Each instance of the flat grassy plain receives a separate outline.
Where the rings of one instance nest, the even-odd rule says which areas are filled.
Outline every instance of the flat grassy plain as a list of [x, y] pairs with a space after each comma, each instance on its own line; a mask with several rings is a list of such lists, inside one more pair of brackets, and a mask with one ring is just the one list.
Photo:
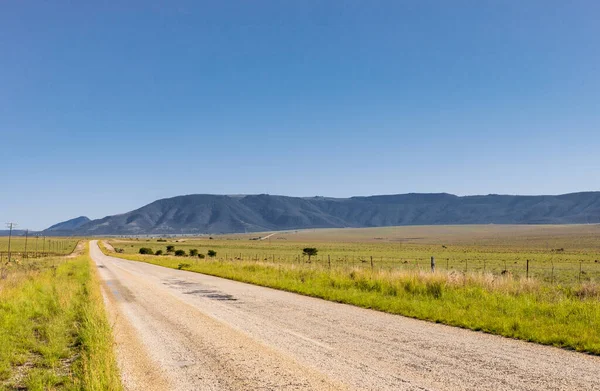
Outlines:
[[371, 256], [374, 270], [403, 270], [424, 271], [429, 270], [431, 257], [435, 257], [437, 270], [460, 273], [469, 272], [491, 273], [495, 275], [510, 274], [516, 278], [528, 276], [542, 281], [566, 284], [585, 282], [600, 282], [600, 225], [536, 226], [481, 225], [477, 226], [435, 226], [395, 227], [355, 229], [326, 229], [278, 232], [264, 240], [249, 240], [253, 238], [264, 237], [271, 233], [217, 236], [196, 238], [166, 238], [167, 242], [159, 242], [155, 239], [113, 239], [109, 241], [114, 247], [123, 249], [126, 254], [137, 254], [141, 246], [165, 251], [167, 245], [172, 245], [187, 252], [191, 249], [197, 249], [205, 255], [209, 249], [216, 251], [218, 260], [259, 260], [263, 262], [305, 264], [308, 259], [301, 254], [304, 247], [316, 247], [320, 251], [307, 266], [315, 268], [332, 266], [350, 268], [371, 268]]
[[72, 257], [51, 257], [25, 260], [5, 267], [4, 278], [0, 278], [0, 390], [121, 390], [121, 384], [112, 348], [113, 344], [111, 329], [106, 317], [98, 279], [86, 246], [79, 255]]
[[[50, 253], [54, 255], [69, 254], [73, 251], [80, 240], [79, 238], [61, 237], [41, 237], [29, 236], [27, 239], [27, 251], [30, 257], [33, 257], [36, 252], [39, 254], [46, 253]], [[19, 259], [24, 258], [23, 253], [25, 250], [26, 241], [24, 236], [13, 236], [10, 241], [11, 243], [11, 251], [15, 257]], [[9, 238], [3, 235], [0, 239], [0, 252], [5, 257], [8, 250], [8, 246]]]
[[[218, 276], [407, 316], [600, 355], [600, 289], [598, 268], [600, 228], [596, 226], [518, 226], [459, 226], [455, 227], [399, 227], [353, 230], [314, 230], [275, 234], [264, 240], [249, 240], [267, 234], [215, 236], [208, 238], [182, 238], [159, 242], [155, 239], [110, 240], [110, 245], [125, 252], [109, 254], [129, 259]], [[167, 244], [183, 250], [197, 249], [205, 255], [210, 248], [218, 253], [214, 258], [138, 255], [139, 247], [147, 247], [165, 251]], [[320, 254], [310, 260], [301, 254], [303, 247], [317, 247]], [[436, 256], [438, 267], [435, 273], [430, 272], [430, 256]], [[530, 259], [530, 278], [525, 277], [526, 259]], [[554, 272], [547, 273], [554, 264]]]

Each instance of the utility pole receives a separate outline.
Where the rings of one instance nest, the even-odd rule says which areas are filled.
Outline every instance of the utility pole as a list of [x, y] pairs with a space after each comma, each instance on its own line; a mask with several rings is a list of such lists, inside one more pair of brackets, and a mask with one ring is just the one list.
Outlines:
[[13, 227], [14, 227], [18, 224], [10, 222], [8, 223], [6, 223], [6, 225], [9, 229], [9, 233], [8, 250], [8, 263], [12, 262], [11, 261], [11, 239]]
[[45, 254], [45, 239], [46, 239], [44, 235], [43, 240], [43, 252], [41, 253]]
[[25, 248], [24, 253], [26, 258], [28, 258], [27, 249], [28, 230], [27, 228], [25, 231]]
[[38, 248], [38, 243], [39, 235], [40, 234], [36, 235], [35, 246], [35, 258], [39, 257], [38, 256], [38, 252], [37, 254]]

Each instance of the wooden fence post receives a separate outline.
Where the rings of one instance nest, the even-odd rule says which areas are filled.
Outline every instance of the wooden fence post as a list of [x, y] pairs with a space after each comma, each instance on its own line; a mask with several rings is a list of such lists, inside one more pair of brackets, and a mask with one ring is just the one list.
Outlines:
[[529, 279], [529, 259], [527, 259], [526, 262], [526, 279]]
[[435, 271], [435, 260], [434, 256], [431, 256], [431, 272], [434, 273]]
[[373, 273], [374, 267], [373, 262], [373, 258], [371, 255], [370, 259], [371, 267]]

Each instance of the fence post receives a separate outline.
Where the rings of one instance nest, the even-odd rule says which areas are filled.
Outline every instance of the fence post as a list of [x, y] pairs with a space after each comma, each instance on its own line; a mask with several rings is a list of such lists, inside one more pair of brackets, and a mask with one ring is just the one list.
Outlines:
[[431, 256], [431, 272], [434, 273], [435, 271], [435, 260], [434, 256]]
[[331, 264], [330, 255], [328, 255], [328, 267], [330, 271], [331, 269]]
[[371, 255], [370, 260], [372, 272], [373, 274], [374, 269], [373, 258]]
[[526, 279], [529, 279], [529, 259], [527, 259], [526, 262]]

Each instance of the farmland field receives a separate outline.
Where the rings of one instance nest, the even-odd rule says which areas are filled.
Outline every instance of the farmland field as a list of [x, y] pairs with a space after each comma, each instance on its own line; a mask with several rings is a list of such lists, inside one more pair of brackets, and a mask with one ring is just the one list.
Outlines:
[[[10, 243], [11, 250], [13, 257], [22, 258], [24, 257], [24, 251], [27, 250], [29, 257], [34, 257], [37, 253], [38, 257], [42, 254], [50, 254], [54, 255], [69, 254], [74, 250], [79, 240], [78, 238], [30, 236], [27, 239], [23, 236], [12, 236]], [[6, 257], [8, 250], [9, 237], [4, 236], [0, 238], [0, 253], [5, 257]]]
[[[600, 282], [600, 225], [538, 226], [483, 225], [479, 226], [429, 226], [352, 229], [325, 229], [281, 232], [256, 234], [228, 235], [195, 238], [113, 239], [109, 243], [129, 254], [138, 253], [140, 247], [148, 247], [154, 251], [165, 250], [168, 244], [185, 251], [196, 249], [202, 254], [211, 249], [217, 252], [216, 260], [249, 260], [279, 263], [302, 263], [306, 265], [307, 258], [301, 254], [304, 247], [316, 247], [318, 252], [309, 265], [314, 268], [322, 267], [371, 268], [371, 258], [374, 270], [429, 270], [432, 255], [435, 259], [437, 269], [457, 272], [482, 272], [494, 274], [509, 273], [516, 277], [528, 276], [542, 281], [559, 283]], [[250, 240], [268, 236], [265, 240]]]

